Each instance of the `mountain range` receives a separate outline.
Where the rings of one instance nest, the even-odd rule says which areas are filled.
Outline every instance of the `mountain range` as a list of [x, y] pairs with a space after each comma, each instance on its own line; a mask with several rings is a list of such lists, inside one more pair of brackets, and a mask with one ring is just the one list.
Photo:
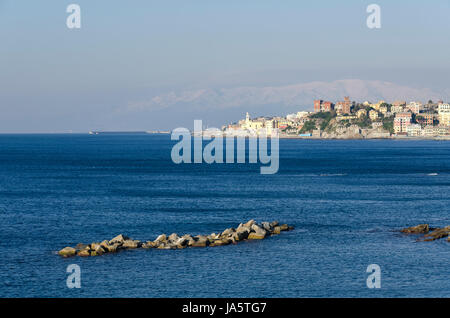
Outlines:
[[[211, 123], [218, 126], [242, 118], [247, 110], [253, 115], [285, 115], [290, 112], [313, 109], [313, 99], [322, 99], [334, 102], [342, 100], [344, 96], [350, 96], [351, 100], [360, 102], [367, 101], [375, 102], [381, 100], [392, 102], [396, 100], [427, 102], [429, 100], [448, 100], [450, 95], [450, 89], [438, 92], [428, 88], [411, 87], [390, 82], [376, 80], [345, 79], [328, 82], [320, 81], [279, 86], [267, 86], [261, 87], [244, 86], [221, 88], [203, 88], [179, 91], [174, 91], [164, 94], [151, 97], [147, 100], [129, 103], [126, 108], [126, 112], [152, 112], [156, 117], [170, 114], [175, 119], [178, 112], [184, 120], [189, 120], [206, 118]], [[182, 124], [182, 120], [175, 120], [174, 124]]]

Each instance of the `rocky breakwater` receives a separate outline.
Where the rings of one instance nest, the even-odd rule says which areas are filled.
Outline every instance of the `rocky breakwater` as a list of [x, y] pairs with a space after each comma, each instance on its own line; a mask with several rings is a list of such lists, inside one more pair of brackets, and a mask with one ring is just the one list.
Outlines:
[[79, 256], [83, 257], [94, 256], [99, 256], [108, 253], [113, 253], [122, 250], [142, 248], [147, 249], [157, 248], [158, 249], [180, 249], [198, 247], [211, 247], [227, 245], [249, 240], [259, 240], [264, 239], [270, 236], [279, 234], [283, 231], [289, 231], [295, 228], [286, 224], [280, 224], [276, 221], [272, 222], [264, 222], [257, 224], [255, 220], [251, 220], [246, 223], [242, 223], [236, 228], [229, 228], [220, 233], [214, 233], [207, 235], [198, 235], [194, 236], [187, 234], [180, 236], [175, 233], [169, 235], [163, 234], [159, 235], [154, 241], [147, 241], [143, 242], [131, 239], [121, 234], [108, 241], [96, 242], [89, 244], [79, 244], [74, 247], [66, 247], [60, 250], [58, 254], [63, 257]]
[[447, 238], [447, 241], [450, 242], [450, 226], [439, 228], [433, 228], [428, 225], [430, 224], [422, 224], [406, 228], [399, 231], [405, 234], [416, 234], [423, 235], [416, 240], [419, 241], [432, 241], [444, 238]]

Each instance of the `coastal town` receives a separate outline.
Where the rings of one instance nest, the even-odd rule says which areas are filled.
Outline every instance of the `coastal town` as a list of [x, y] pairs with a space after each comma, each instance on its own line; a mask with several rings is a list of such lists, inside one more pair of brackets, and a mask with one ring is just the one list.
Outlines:
[[382, 100], [375, 103], [367, 101], [361, 103], [350, 100], [350, 97], [346, 97], [341, 101], [334, 102], [317, 99], [313, 104], [313, 111], [301, 111], [282, 117], [268, 117], [262, 116], [253, 118], [247, 113], [245, 119], [223, 126], [222, 130], [225, 135], [238, 135], [244, 132], [254, 134], [264, 134], [271, 137], [276, 134], [282, 138], [314, 138], [337, 139], [394, 138], [450, 139], [450, 104], [443, 101], [434, 102], [430, 100], [426, 103], [415, 101], [408, 102], [404, 101], [397, 101], [389, 102]]

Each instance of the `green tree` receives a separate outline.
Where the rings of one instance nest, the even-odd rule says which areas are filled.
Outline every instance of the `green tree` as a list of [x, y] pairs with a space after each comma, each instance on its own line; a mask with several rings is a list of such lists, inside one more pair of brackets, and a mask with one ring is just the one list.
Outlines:
[[311, 132], [316, 129], [316, 125], [315, 121], [310, 121], [312, 120], [305, 122], [299, 133]]
[[382, 107], [382, 106], [386, 107], [388, 112], [392, 111], [391, 110], [392, 105], [387, 103], [384, 103], [380, 104], [380, 107]]
[[357, 125], [361, 128], [366, 128], [370, 127], [372, 122], [371, 122], [370, 118], [366, 115], [364, 116], [363, 116], [354, 122]]
[[310, 116], [311, 119], [332, 119], [332, 118], [336, 117], [336, 112], [332, 111], [330, 112], [318, 112], [311, 115]]
[[390, 132], [390, 133], [394, 133], [394, 127], [393, 123], [394, 123], [393, 117], [386, 117], [384, 118], [383, 119], [383, 129], [384, 129]]

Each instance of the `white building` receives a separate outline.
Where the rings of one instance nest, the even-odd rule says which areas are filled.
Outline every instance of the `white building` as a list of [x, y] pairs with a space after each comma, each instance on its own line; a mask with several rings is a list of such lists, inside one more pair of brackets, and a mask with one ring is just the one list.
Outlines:
[[423, 136], [430, 137], [435, 136], [435, 130], [433, 126], [432, 125], [428, 125], [424, 127], [422, 133]]
[[297, 113], [297, 118], [302, 118], [307, 116], [311, 113], [307, 111], [300, 111], [298, 112]]
[[438, 107], [439, 121], [440, 125], [446, 126], [450, 126], [450, 104], [448, 103], [440, 103]]
[[373, 122], [372, 124], [372, 128], [376, 129], [382, 127], [383, 125], [383, 123], [381, 122]]
[[404, 106], [400, 105], [393, 105], [391, 108], [391, 113], [397, 114], [395, 113], [400, 113], [404, 112], [405, 109]]
[[422, 128], [420, 124], [411, 124], [407, 126], [406, 131], [408, 136], [412, 136], [414, 137], [421, 136], [422, 134]]
[[302, 118], [307, 116], [311, 113], [310, 112], [304, 111], [299, 111], [299, 112], [291, 114], [288, 114], [286, 117], [287, 120], [293, 121], [293, 120]]
[[419, 112], [423, 110], [423, 106], [422, 103], [413, 101], [408, 104], [407, 107], [411, 112], [416, 114], [421, 113]]

